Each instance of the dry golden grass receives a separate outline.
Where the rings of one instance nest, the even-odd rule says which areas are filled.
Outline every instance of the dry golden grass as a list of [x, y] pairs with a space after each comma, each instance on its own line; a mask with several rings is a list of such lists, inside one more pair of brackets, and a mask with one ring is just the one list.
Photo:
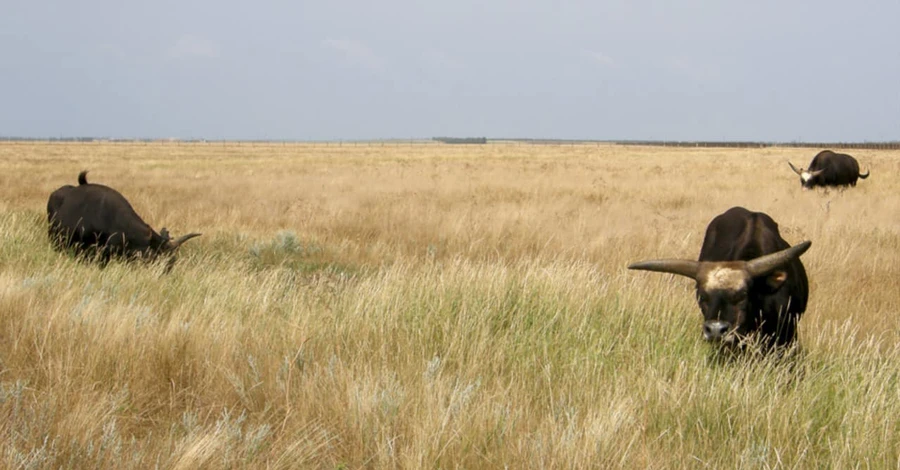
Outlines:
[[[561, 146], [106, 144], [0, 143], [0, 460], [9, 468], [434, 467], [546, 467], [716, 468], [897, 466], [900, 462], [900, 348], [900, 181], [900, 152], [854, 151], [873, 175], [849, 191], [803, 192], [787, 161], [806, 166], [816, 149], [681, 149], [601, 145]], [[655, 257], [696, 258], [708, 220], [735, 204], [772, 215], [788, 242], [814, 241], [803, 259], [811, 280], [810, 306], [799, 327], [803, 354], [786, 364], [765, 360], [720, 364], [709, 361], [689, 280], [626, 270], [628, 262]], [[47, 241], [45, 204], [49, 193], [89, 169], [88, 180], [118, 188], [150, 225], [180, 234], [198, 230], [205, 235], [187, 244], [171, 275], [162, 275], [162, 267], [114, 263], [102, 270], [51, 250]]]

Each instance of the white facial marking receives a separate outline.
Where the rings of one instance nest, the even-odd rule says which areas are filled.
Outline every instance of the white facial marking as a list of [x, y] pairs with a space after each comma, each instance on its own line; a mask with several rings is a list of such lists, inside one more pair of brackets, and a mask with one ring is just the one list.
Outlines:
[[812, 178], [812, 174], [810, 172], [806, 171], [802, 171], [801, 174], [801, 178], [803, 182], [807, 182]]
[[744, 287], [746, 282], [746, 274], [741, 270], [723, 267], [710, 270], [704, 287], [709, 290], [720, 290], [737, 291]]

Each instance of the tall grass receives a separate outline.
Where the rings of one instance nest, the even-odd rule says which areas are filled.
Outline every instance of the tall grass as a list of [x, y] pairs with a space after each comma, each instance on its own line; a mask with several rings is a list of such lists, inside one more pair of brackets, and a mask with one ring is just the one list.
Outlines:
[[[0, 391], [0, 462], [7, 468], [397, 468], [447, 467], [808, 468], [897, 467], [900, 463], [900, 283], [900, 183], [889, 175], [900, 173], [896, 151], [861, 151], [854, 153], [873, 173], [852, 190], [803, 192], [785, 160], [805, 165], [815, 149], [686, 149], [601, 146], [405, 146], [365, 147], [61, 144], [0, 145]], [[734, 204], [770, 213], [789, 242], [814, 241], [803, 259], [811, 279], [810, 305], [800, 324], [800, 350], [789, 358], [718, 360], [700, 338], [700, 320], [689, 280], [624, 270], [629, 261], [655, 257], [697, 257], [706, 223]], [[112, 262], [105, 270], [49, 249], [44, 205], [51, 190], [74, 182], [81, 169], [90, 169], [88, 180], [118, 188], [152, 226], [180, 234], [198, 230], [205, 235], [186, 244], [171, 274], [162, 266]]]

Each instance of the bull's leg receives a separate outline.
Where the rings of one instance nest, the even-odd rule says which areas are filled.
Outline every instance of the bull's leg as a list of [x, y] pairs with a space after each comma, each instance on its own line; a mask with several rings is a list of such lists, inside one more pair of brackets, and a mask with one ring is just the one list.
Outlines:
[[798, 321], [798, 315], [791, 313], [779, 315], [778, 324], [775, 339], [775, 346], [788, 346], [794, 341], [796, 334], [796, 329]]
[[50, 241], [53, 248], [57, 250], [61, 250], [65, 248], [65, 242], [63, 239], [63, 235], [59, 229], [53, 225], [51, 225], [48, 230], [48, 237]]
[[111, 258], [111, 253], [108, 247], [104, 247], [104, 248], [98, 251], [98, 263], [101, 269], [107, 266]]

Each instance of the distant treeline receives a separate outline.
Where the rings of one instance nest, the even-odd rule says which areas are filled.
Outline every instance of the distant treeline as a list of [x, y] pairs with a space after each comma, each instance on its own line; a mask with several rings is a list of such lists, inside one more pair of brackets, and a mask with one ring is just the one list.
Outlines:
[[683, 147], [757, 148], [776, 147], [828, 148], [845, 149], [880, 149], [895, 150], [900, 149], [900, 141], [866, 142], [805, 142], [723, 141], [675, 141], [653, 140], [592, 140], [516, 138], [504, 138], [500, 139], [490, 139], [489, 142], [507, 142], [538, 145], [576, 145], [581, 144], [586, 145], [595, 144], [648, 146]]
[[433, 137], [433, 140], [439, 142], [449, 144], [486, 144], [488, 140], [486, 137]]
[[205, 142], [205, 139], [179, 139], [169, 138], [165, 139], [153, 138], [117, 138], [95, 137], [10, 137], [0, 136], [0, 141], [25, 142]]
[[776, 142], [742, 141], [672, 141], [650, 140], [585, 140], [513, 138], [459, 137], [434, 137], [430, 140], [404, 139], [388, 139], [364, 141], [340, 141], [266, 140], [223, 140], [160, 138], [115, 138], [93, 137], [49, 137], [45, 138], [23, 137], [8, 137], [0, 136], [0, 141], [14, 142], [109, 143], [140, 143], [179, 144], [200, 143], [224, 145], [275, 145], [298, 144], [331, 145], [418, 145], [434, 143], [455, 144], [507, 144], [538, 145], [624, 145], [677, 147], [740, 148], [791, 147], [834, 149], [865, 149], [896, 150], [900, 149], [900, 141], [868, 142]]
[[675, 147], [713, 147], [746, 148], [787, 147], [820, 148], [857, 149], [900, 149], [900, 141], [878, 142], [762, 142], [740, 141], [650, 141], [626, 140], [628, 141], [614, 141], [610, 142], [620, 145], [658, 146]]

